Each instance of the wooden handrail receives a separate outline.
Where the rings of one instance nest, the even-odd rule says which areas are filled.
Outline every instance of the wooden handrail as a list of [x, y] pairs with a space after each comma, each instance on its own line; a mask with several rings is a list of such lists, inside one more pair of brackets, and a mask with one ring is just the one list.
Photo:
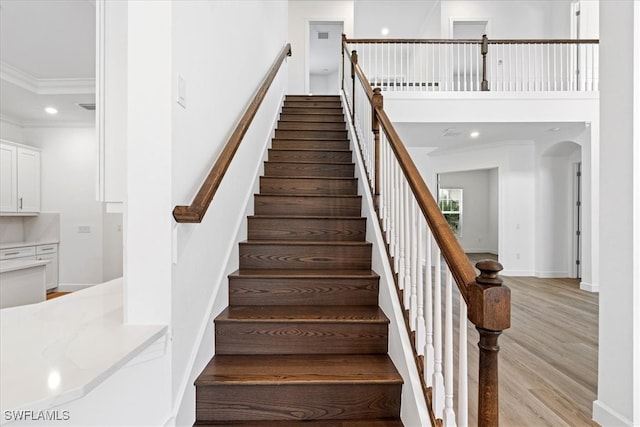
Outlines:
[[[388, 43], [401, 44], [481, 44], [483, 39], [346, 39], [346, 43], [361, 44], [371, 43], [374, 44], [386, 44]], [[488, 39], [489, 44], [599, 44], [599, 39]]]
[[[509, 288], [502, 285], [502, 281], [498, 274], [503, 268], [498, 262], [490, 260], [481, 261], [475, 265], [482, 272], [477, 277], [475, 271], [410, 156], [383, 107], [383, 98], [380, 88], [372, 89], [365, 74], [357, 63], [357, 53], [355, 49], [350, 56], [352, 70], [351, 75], [353, 88], [352, 113], [355, 118], [355, 95], [356, 75], [361, 83], [371, 106], [372, 131], [374, 135], [375, 165], [375, 177], [372, 192], [378, 210], [378, 178], [380, 166], [379, 145], [379, 130], [382, 129], [414, 197], [427, 222], [433, 236], [468, 307], [467, 319], [475, 325], [479, 334], [478, 419], [478, 425], [482, 427], [497, 426], [499, 418], [498, 381], [498, 338], [502, 331], [510, 327], [511, 298]], [[486, 56], [487, 39], [485, 35], [481, 41], [483, 56]], [[343, 51], [349, 51], [348, 40], [343, 35]], [[427, 402], [432, 400], [424, 382], [423, 388]], [[429, 411], [434, 423], [433, 411]], [[418, 364], [419, 357], [415, 357]]]
[[468, 258], [446, 220], [418, 170], [393, 126], [387, 114], [383, 109], [376, 107], [375, 112], [386, 135], [389, 143], [407, 180], [419, 206], [428, 223], [433, 235], [452, 274], [465, 300], [469, 304], [468, 288], [476, 281], [476, 273]]
[[291, 56], [291, 46], [288, 42], [282, 49], [241, 118], [209, 173], [197, 193], [191, 204], [187, 206], [179, 205], [174, 208], [173, 215], [177, 223], [200, 223], [204, 216], [240, 144], [279, 70], [286, 57]]

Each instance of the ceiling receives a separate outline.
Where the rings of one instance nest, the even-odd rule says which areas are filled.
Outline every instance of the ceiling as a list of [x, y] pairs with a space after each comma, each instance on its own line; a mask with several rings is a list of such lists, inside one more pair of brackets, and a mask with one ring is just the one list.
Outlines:
[[[407, 147], [433, 148], [440, 151], [466, 148], [483, 145], [519, 141], [534, 141], [538, 142], [551, 141], [572, 141], [585, 130], [585, 122], [531, 122], [471, 123], [459, 122], [457, 123], [393, 123], [396, 130]], [[474, 131], [478, 132], [478, 136], [474, 138], [469, 135]]]
[[[94, 121], [95, 113], [81, 108], [77, 104], [95, 104], [95, 22], [95, 2], [91, 0], [32, 0], [26, 1], [0, 0], [0, 118], [20, 126], [71, 125], [77, 123], [90, 123]], [[44, 112], [44, 107], [55, 107], [59, 114], [51, 115]]]

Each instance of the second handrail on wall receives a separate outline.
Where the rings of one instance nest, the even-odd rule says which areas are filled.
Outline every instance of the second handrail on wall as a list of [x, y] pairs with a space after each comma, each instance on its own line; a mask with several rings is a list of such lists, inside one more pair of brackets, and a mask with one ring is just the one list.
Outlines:
[[282, 49], [238, 123], [223, 149], [190, 205], [179, 205], [174, 208], [173, 215], [177, 223], [200, 223], [204, 216], [228, 168], [250, 125], [285, 59], [291, 55], [291, 46], [288, 42]]

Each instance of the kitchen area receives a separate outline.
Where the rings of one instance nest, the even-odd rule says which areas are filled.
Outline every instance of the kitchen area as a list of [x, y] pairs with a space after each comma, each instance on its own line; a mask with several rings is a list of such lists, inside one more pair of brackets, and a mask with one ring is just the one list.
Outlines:
[[108, 212], [104, 203], [97, 201], [95, 191], [96, 159], [95, 128], [43, 128], [31, 130], [22, 128], [21, 137], [30, 144], [13, 142], [5, 139], [0, 139], [0, 308], [4, 308], [44, 301], [48, 292], [59, 291], [72, 292], [122, 276], [122, 213]]

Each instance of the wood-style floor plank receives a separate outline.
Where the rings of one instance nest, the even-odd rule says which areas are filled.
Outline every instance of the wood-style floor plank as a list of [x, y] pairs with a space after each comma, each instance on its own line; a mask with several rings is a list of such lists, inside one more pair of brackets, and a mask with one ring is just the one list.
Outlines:
[[[575, 279], [542, 279], [530, 277], [503, 277], [504, 284], [511, 289], [512, 305], [512, 326], [502, 334], [499, 340], [500, 410], [500, 422], [502, 426], [598, 426], [592, 419], [592, 405], [597, 393], [598, 319], [598, 294], [579, 290], [579, 281]], [[476, 425], [477, 395], [477, 346], [478, 334], [470, 323], [468, 329], [469, 373], [471, 377], [469, 387], [470, 425]], [[470, 257], [474, 265], [477, 257]]]

